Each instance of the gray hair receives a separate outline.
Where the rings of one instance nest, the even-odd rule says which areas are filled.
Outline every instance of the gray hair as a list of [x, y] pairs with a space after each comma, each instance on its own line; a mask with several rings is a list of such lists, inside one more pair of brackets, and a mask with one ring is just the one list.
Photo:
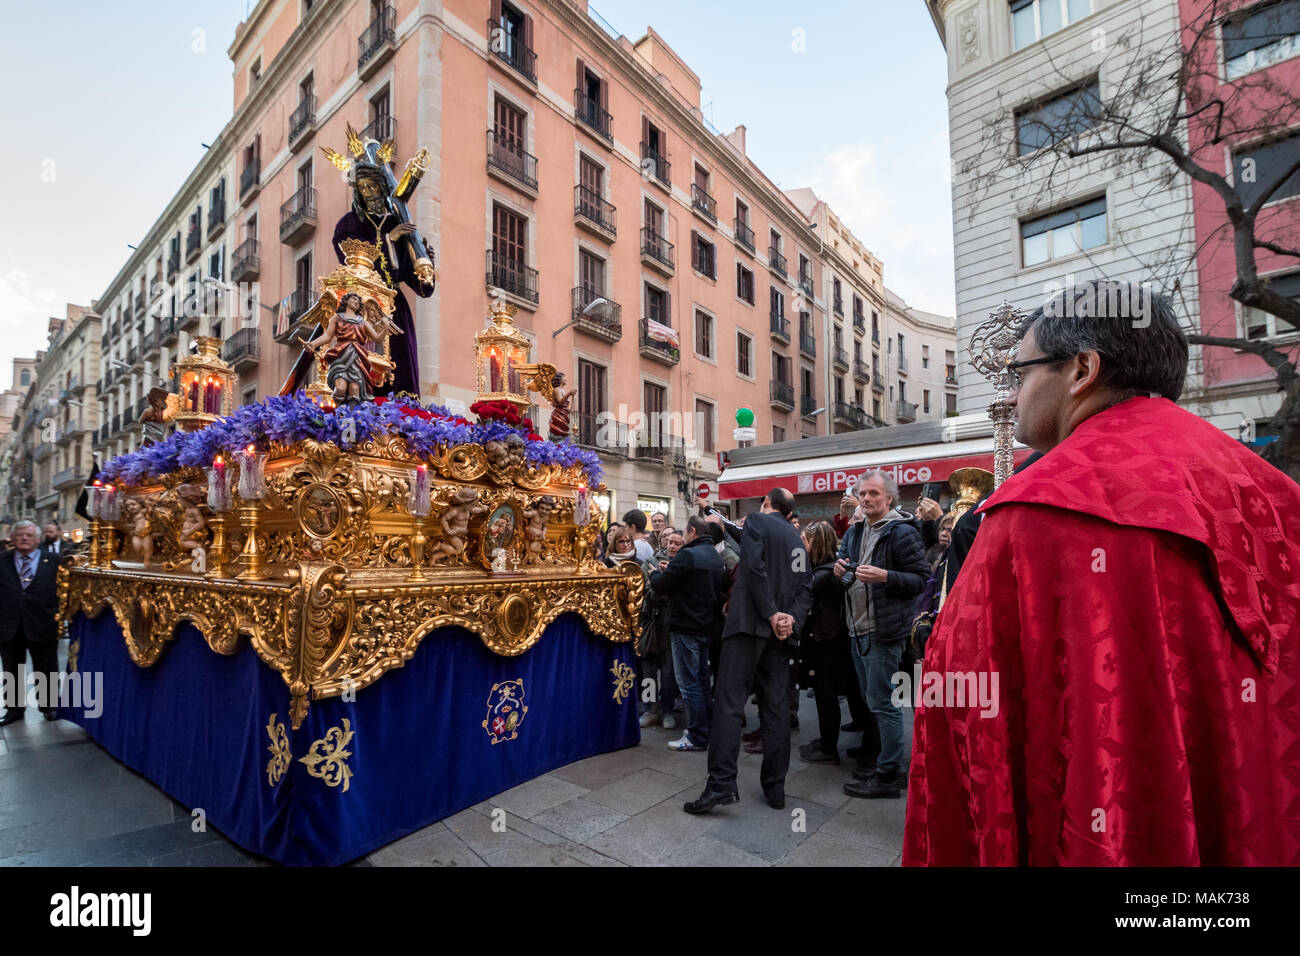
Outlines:
[[1026, 319], [1017, 332], [1021, 340], [1033, 328], [1038, 345], [1044, 356], [1063, 361], [1085, 351], [1095, 351], [1103, 358], [1098, 382], [1121, 393], [1121, 401], [1138, 395], [1155, 394], [1176, 401], [1182, 393], [1188, 362], [1188, 344], [1168, 297], [1133, 283], [1098, 280], [1081, 282], [1050, 297]]
[[11, 527], [11, 535], [21, 529], [29, 527], [39, 532], [39, 528], [34, 521], [24, 519], [14, 523]]
[[880, 477], [887, 496], [890, 500], [891, 505], [897, 503], [900, 498], [899, 486], [893, 477], [881, 469], [876, 469], [861, 475], [856, 487], [860, 490], [862, 483], [873, 477]]

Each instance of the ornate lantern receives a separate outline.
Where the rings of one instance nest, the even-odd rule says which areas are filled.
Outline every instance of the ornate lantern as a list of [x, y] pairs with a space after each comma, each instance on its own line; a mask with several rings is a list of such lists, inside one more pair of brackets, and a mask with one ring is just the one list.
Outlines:
[[478, 382], [478, 402], [507, 401], [516, 405], [522, 414], [526, 414], [531, 404], [526, 385], [518, 371], [519, 367], [529, 364], [531, 347], [528, 338], [514, 326], [512, 319], [516, 307], [498, 300], [490, 326], [474, 334]]
[[176, 361], [176, 375], [180, 391], [178, 409], [173, 418], [178, 426], [187, 431], [199, 430], [232, 412], [232, 397], [234, 382], [234, 371], [220, 356], [221, 341], [213, 337], [200, 336], [196, 338], [198, 353]]

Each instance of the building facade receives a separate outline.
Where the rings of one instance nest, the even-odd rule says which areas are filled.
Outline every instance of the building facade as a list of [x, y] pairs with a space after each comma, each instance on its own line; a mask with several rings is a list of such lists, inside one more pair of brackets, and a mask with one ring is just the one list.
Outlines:
[[[744, 126], [724, 135], [703, 120], [699, 79], [652, 28], [634, 43], [575, 0], [396, 2], [261, 0], [240, 26], [228, 51], [234, 70], [233, 117], [96, 305], [105, 317], [101, 451], [108, 456], [136, 448], [149, 386], [164, 381], [197, 334], [216, 335], [240, 376], [237, 397], [243, 403], [278, 392], [300, 353], [301, 319], [334, 264], [333, 225], [351, 206], [351, 188], [320, 147], [345, 151], [348, 124], [369, 138], [395, 140], [397, 169], [421, 147], [429, 151], [428, 168], [410, 206], [415, 222], [434, 254], [439, 284], [427, 300], [404, 291], [415, 313], [421, 396], [457, 408], [476, 399], [471, 343], [499, 294], [516, 308], [515, 323], [533, 342], [533, 360], [554, 363], [578, 389], [571, 418], [574, 439], [601, 452], [613, 514], [638, 505], [679, 515], [697, 482], [717, 476], [717, 453], [733, 446], [731, 420], [740, 407], [753, 410], [759, 441], [827, 434], [874, 424], [864, 412], [836, 416], [832, 396], [852, 397], [871, 383], [842, 358], [860, 355], [865, 370], [868, 315], [887, 323], [882, 266], [830, 211], [781, 192], [746, 154]], [[837, 315], [828, 262], [844, 288]], [[884, 407], [878, 422], [896, 420]]]

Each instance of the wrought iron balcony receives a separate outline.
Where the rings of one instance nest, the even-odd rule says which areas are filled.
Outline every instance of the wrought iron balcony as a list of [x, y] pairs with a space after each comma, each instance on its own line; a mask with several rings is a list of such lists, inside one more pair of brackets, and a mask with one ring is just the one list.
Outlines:
[[572, 436], [575, 443], [588, 448], [601, 448], [601, 424], [598, 414], [583, 413], [579, 412], [572, 415]]
[[192, 261], [197, 258], [202, 246], [202, 236], [201, 229], [197, 223], [188, 230], [186, 246], [186, 253], [187, 261]]
[[295, 321], [308, 311], [314, 302], [311, 288], [296, 288], [289, 298], [288, 313], [290, 321]]
[[649, 431], [640, 433], [638, 442], [632, 449], [632, 457], [636, 459], [661, 461], [668, 466], [685, 465], [685, 452], [683, 438], [666, 434]]
[[898, 370], [905, 373], [908, 372], [908, 362], [904, 355], [900, 353], [898, 356]]
[[575, 89], [575, 114], [578, 119], [606, 140], [612, 144], [612, 117], [610, 113], [601, 107], [597, 101], [589, 96], [581, 89]]
[[896, 403], [896, 417], [901, 422], [912, 422], [916, 420], [916, 416], [917, 406], [913, 403], [901, 400]]
[[245, 167], [240, 178], [240, 194], [241, 200], [250, 196], [260, 184], [260, 160], [255, 159]]
[[769, 268], [783, 278], [787, 278], [787, 269], [785, 257], [779, 252], [775, 246], [769, 246], [768, 252]]
[[615, 238], [616, 232], [615, 207], [600, 196], [598, 192], [578, 184], [575, 188], [575, 207], [574, 212], [579, 224], [593, 227], [596, 232], [609, 238]]
[[790, 335], [789, 322], [783, 315], [774, 312], [770, 314], [770, 329], [772, 338], [777, 339], [788, 345], [790, 342]]
[[142, 355], [147, 355], [153, 352], [158, 340], [155, 332], [151, 331], [143, 336], [141, 349]]
[[316, 193], [313, 187], [303, 186], [280, 206], [280, 236], [282, 243], [291, 244], [312, 233], [316, 226], [317, 211], [316, 206]]
[[260, 276], [260, 257], [258, 240], [250, 238], [246, 240], [237, 247], [232, 256], [230, 273], [232, 282], [239, 282], [255, 280]]
[[643, 141], [641, 144], [642, 170], [648, 174], [665, 187], [670, 186], [670, 164], [667, 159]]
[[179, 336], [179, 328], [177, 319], [174, 315], [158, 321], [158, 334], [161, 343], [165, 345], [175, 342]]
[[873, 326], [872, 333], [872, 342], [875, 346], [880, 344], [880, 338], [879, 329]]
[[180, 262], [179, 255], [175, 256], [169, 256], [167, 261], [166, 272], [168, 280], [172, 279], [180, 271]]
[[[797, 283], [800, 289], [807, 295], [812, 296], [814, 290], [813, 283], [813, 279], [810, 271], [799, 271]], [[842, 315], [842, 308], [840, 312]]]
[[494, 129], [487, 131], [487, 167], [489, 173], [499, 172], [515, 182], [523, 185], [535, 193], [538, 185], [537, 158], [523, 150], [522, 144]]
[[862, 428], [867, 426], [867, 415], [863, 409], [855, 405], [837, 401], [834, 405], [834, 420], [840, 424], [848, 424], [856, 428]]
[[812, 396], [805, 395], [801, 397], [801, 415], [804, 417], [811, 417], [818, 409], [816, 399]]
[[112, 419], [111, 429], [110, 433], [115, 435], [121, 431], [122, 425], [122, 417], [120, 413], [114, 415]]
[[641, 232], [641, 253], [643, 261], [670, 275], [674, 269], [674, 245], [665, 238], [647, 227], [642, 227]]
[[[603, 294], [583, 286], [572, 289], [572, 320], [576, 329], [601, 340], [612, 343], [621, 340], [621, 306], [607, 299]], [[598, 300], [602, 300], [600, 304], [587, 311], [589, 306]]]
[[947, 366], [945, 376], [945, 385], [957, 385], [958, 383], [955, 367], [951, 366]]
[[855, 359], [853, 367], [854, 379], [865, 384], [870, 381], [870, 374], [867, 365], [860, 359]]
[[395, 8], [390, 5], [382, 8], [377, 16], [358, 39], [358, 51], [357, 68], [362, 80], [368, 79], [395, 49], [396, 15]]
[[865, 331], [865, 318], [863, 314], [857, 311], [853, 316], [853, 325], [856, 330], [861, 331]]
[[84, 483], [80, 468], [70, 467], [62, 470], [56, 473], [52, 481], [52, 487], [57, 490], [62, 490], [66, 488]]
[[711, 222], [716, 223], [716, 200], [697, 184], [693, 183], [691, 188], [692, 202], [693, 209], [699, 212]]
[[208, 223], [208, 239], [210, 240], [224, 229], [226, 218], [226, 210], [224, 198], [209, 204]]
[[373, 139], [381, 143], [387, 140], [396, 141], [396, 121], [391, 115], [379, 115], [361, 132], [361, 140]]
[[816, 353], [816, 341], [813, 334], [801, 329], [800, 334], [800, 352], [809, 357], [815, 357]]
[[507, 293], [534, 304], [539, 303], [538, 282], [538, 272], [522, 263], [504, 257], [489, 249], [486, 253], [486, 284], [489, 289], [498, 288]]
[[315, 128], [316, 120], [316, 98], [314, 94], [303, 97], [289, 118], [289, 127], [288, 140], [290, 147], [304, 134]]
[[517, 33], [505, 29], [501, 22], [488, 18], [487, 27], [488, 47], [490, 54], [522, 75], [532, 83], [536, 84], [536, 54]]
[[833, 310], [835, 314], [842, 316], [844, 315], [844, 305], [842, 296], [837, 295], [833, 297]]
[[770, 384], [770, 402], [772, 406], [781, 407], [788, 411], [794, 411], [795, 394], [793, 385], [774, 379]]
[[131, 346], [127, 353], [127, 364], [134, 367], [140, 365], [142, 361], [142, 356], [140, 350], [137, 346]]
[[238, 372], [256, 366], [260, 360], [260, 351], [257, 327], [251, 327], [238, 330], [222, 345], [222, 357], [227, 362]]
[[124, 429], [131, 427], [135, 420], [135, 411], [133, 407], [127, 407], [121, 414], [121, 428]]
[[746, 223], [737, 218], [733, 220], [733, 228], [736, 242], [746, 249], [752, 254], [756, 251], [754, 232]]
[[649, 320], [643, 318], [639, 324], [639, 351], [641, 355], [669, 366], [675, 366], [680, 360], [680, 346], [651, 337], [649, 333]]
[[834, 365], [842, 371], [847, 371], [849, 368], [849, 357], [847, 351], [841, 347], [835, 346], [833, 352]]

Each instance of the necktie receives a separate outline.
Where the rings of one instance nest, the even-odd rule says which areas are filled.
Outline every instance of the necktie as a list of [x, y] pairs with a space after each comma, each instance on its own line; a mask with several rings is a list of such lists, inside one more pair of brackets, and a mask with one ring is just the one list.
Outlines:
[[32, 566], [32, 554], [29, 553], [23, 556], [23, 563], [21, 577], [21, 585], [25, 591], [33, 579]]

